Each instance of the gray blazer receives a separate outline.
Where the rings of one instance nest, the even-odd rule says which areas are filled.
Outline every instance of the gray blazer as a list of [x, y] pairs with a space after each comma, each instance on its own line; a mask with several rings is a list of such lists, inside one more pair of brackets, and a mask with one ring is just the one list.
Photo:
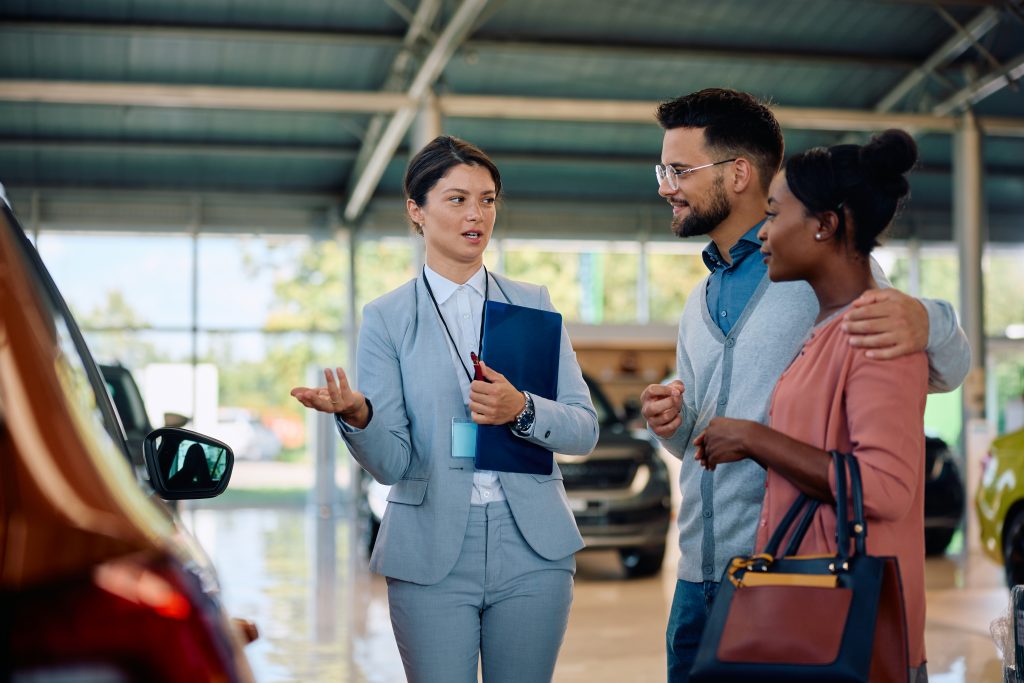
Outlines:
[[[366, 305], [358, 345], [358, 386], [370, 402], [373, 416], [365, 429], [356, 431], [339, 430], [354, 458], [380, 483], [393, 485], [369, 566], [374, 573], [427, 586], [439, 582], [450, 572], [459, 556], [468, 521], [474, 468], [472, 460], [451, 457], [451, 418], [469, 418], [456, 373], [446, 334], [421, 278], [417, 278]], [[535, 552], [549, 560], [561, 559], [584, 547], [565, 494], [557, 463], [549, 476], [499, 472], [499, 478], [519, 530]], [[534, 396], [536, 417], [531, 441], [562, 454], [587, 454], [595, 447], [598, 434], [597, 416], [573, 349], [563, 325], [556, 402]], [[490, 274], [490, 299], [547, 310], [554, 310], [546, 288]]]

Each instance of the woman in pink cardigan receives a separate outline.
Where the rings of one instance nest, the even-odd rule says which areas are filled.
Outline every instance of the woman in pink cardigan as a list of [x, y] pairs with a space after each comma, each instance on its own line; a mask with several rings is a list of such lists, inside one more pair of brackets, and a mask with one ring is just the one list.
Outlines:
[[[771, 401], [768, 426], [749, 421], [716, 417], [696, 440], [698, 460], [708, 468], [751, 457], [767, 469], [766, 492], [757, 537], [757, 548], [762, 548], [800, 491], [830, 504], [835, 502], [835, 484], [830, 449], [854, 453], [860, 463], [868, 528], [867, 549], [871, 555], [897, 556], [905, 595], [911, 683], [927, 681], [924, 642], [925, 610], [923, 525], [924, 461], [923, 415], [928, 385], [927, 356], [922, 352], [885, 360], [850, 345], [843, 314], [864, 291], [879, 288], [872, 275], [870, 254], [909, 188], [905, 175], [918, 159], [914, 140], [902, 130], [888, 130], [865, 144], [812, 149], [791, 158], [771, 184], [768, 218], [758, 235], [772, 281], [806, 280], [816, 292], [820, 313], [800, 352], [780, 378]], [[835, 514], [821, 507], [799, 550], [800, 554], [835, 553]]]

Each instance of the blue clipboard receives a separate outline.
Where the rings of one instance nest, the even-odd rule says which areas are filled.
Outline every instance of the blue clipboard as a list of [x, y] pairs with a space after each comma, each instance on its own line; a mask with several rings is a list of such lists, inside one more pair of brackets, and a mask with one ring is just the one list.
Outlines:
[[[562, 317], [559, 313], [488, 300], [485, 304], [484, 324], [481, 357], [488, 366], [505, 376], [515, 387], [532, 395], [554, 400], [557, 395], [559, 359], [561, 349]], [[553, 472], [553, 452], [513, 434], [507, 425], [478, 425], [475, 463], [476, 469], [549, 475]]]

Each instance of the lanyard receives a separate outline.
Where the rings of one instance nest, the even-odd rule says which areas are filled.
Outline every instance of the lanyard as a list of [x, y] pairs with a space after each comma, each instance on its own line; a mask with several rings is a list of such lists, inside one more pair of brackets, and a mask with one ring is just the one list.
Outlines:
[[[449, 338], [470, 383], [473, 381], [473, 374], [465, 364], [459, 352], [459, 348], [445, 320], [425, 273], [425, 268], [422, 272], [423, 280], [430, 298]], [[489, 291], [489, 275], [484, 266], [485, 282], [484, 303], [481, 312], [481, 317], [480, 334], [477, 351], [479, 352], [482, 347], [482, 341], [486, 311], [486, 303], [488, 299]]]

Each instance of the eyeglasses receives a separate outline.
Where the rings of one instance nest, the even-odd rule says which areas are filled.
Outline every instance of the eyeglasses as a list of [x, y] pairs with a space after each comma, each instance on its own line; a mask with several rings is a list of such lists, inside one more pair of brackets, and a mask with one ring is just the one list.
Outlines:
[[678, 169], [670, 165], [655, 164], [655, 171], [659, 186], [666, 181], [672, 190], [679, 190], [679, 179], [702, 169], [726, 163], [734, 162], [738, 158], [733, 158], [684, 169]]

